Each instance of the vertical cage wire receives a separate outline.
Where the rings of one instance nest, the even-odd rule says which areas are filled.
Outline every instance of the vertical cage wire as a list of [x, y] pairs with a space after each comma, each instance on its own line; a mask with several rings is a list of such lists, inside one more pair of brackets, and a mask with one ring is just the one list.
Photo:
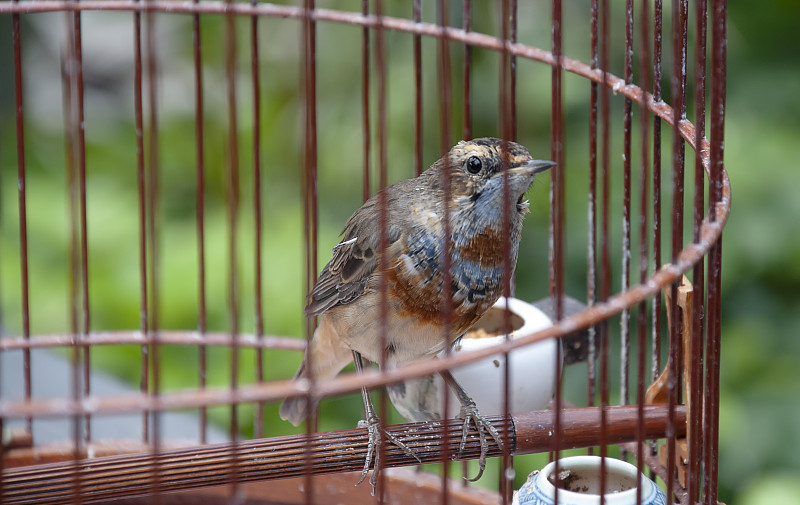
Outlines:
[[[721, 231], [730, 208], [728, 179], [724, 167], [726, 1], [671, 2], [666, 45], [663, 2], [626, 2], [623, 10], [599, 0], [587, 6], [589, 63], [570, 57], [571, 3], [552, 0], [548, 51], [535, 47], [529, 6], [503, 0], [492, 11], [471, 2], [415, 2], [401, 14], [393, 3], [362, 1], [358, 12], [318, 8], [313, 0], [298, 6], [250, 2], [15, 1], [0, 5], [0, 16], [10, 16], [14, 111], [0, 126], [14, 133], [14, 156], [2, 158], [2, 198], [16, 194], [16, 215], [2, 217], [3, 251], [18, 257], [18, 292], [0, 299], [0, 353], [21, 355], [20, 396], [0, 399], [4, 437], [0, 502], [95, 502], [139, 495], [169, 502], [173, 491], [224, 485], [226, 496], [279, 492], [279, 476], [302, 479], [299, 502], [317, 503], [330, 482], [317, 474], [360, 469], [367, 449], [363, 430], [322, 431], [315, 413], [300, 434], [279, 436], [269, 415], [273, 402], [293, 394], [314, 401], [452, 369], [499, 352], [503, 358], [503, 410], [491, 418], [505, 444], [490, 441], [489, 456], [499, 456], [493, 499], [507, 504], [527, 461], [514, 456], [548, 452], [556, 462], [569, 449], [582, 448], [602, 456], [619, 455], [662, 479], [667, 495], [682, 503], [717, 503], [721, 292]], [[451, 148], [457, 131], [465, 138], [487, 131], [485, 63], [489, 56], [497, 62], [495, 132], [506, 141], [542, 143], [535, 139], [521, 105], [532, 94], [543, 112], [549, 99], [549, 156], [558, 164], [550, 178], [547, 271], [553, 326], [471, 354], [446, 352], [441, 358], [394, 369], [386, 368], [390, 314], [386, 257], [391, 219], [385, 189], [394, 179], [395, 134], [407, 144], [410, 178]], [[358, 107], [361, 202], [377, 192], [379, 318], [383, 343], [379, 369], [322, 381], [274, 380], [275, 356], [307, 347], [317, 323], [305, 321], [305, 341], [267, 334], [275, 312], [266, 305], [275, 264], [267, 255], [273, 216], [262, 218], [275, 193], [270, 155], [285, 147], [264, 136], [271, 58], [280, 53], [297, 59], [298, 177], [300, 185], [304, 293], [310, 292], [326, 253], [322, 240], [328, 209], [323, 206], [330, 137], [347, 134], [328, 130], [331, 84], [326, 80], [329, 27], [359, 31], [360, 86], [353, 87]], [[85, 40], [97, 12], [132, 20], [131, 91], [134, 158], [123, 163], [135, 171], [135, 215], [138, 331], [103, 327], [104, 301], [95, 288], [103, 259], [93, 218], [103, 213], [95, 204], [92, 121], [87, 111], [98, 90], [85, 80], [92, 61]], [[36, 332], [47, 320], [30, 289], [42, 268], [34, 200], [40, 166], [27, 155], [45, 141], [30, 113], [35, 96], [26, 73], [26, 23], [63, 13], [62, 100], [67, 218], [64, 223], [69, 324], [49, 335]], [[171, 154], [164, 78], [171, 70], [159, 34], [160, 22], [187, 18], [191, 71], [179, 74], [192, 98], [192, 224], [196, 240], [195, 295], [196, 329], [174, 329], [164, 306], [169, 252], [164, 247], [174, 194], [167, 193]], [[585, 407], [572, 405], [562, 346], [556, 351], [553, 401], [549, 410], [515, 413], [510, 400], [511, 356], [520, 347], [586, 329]], [[478, 458], [477, 436], [460, 452], [461, 424], [456, 420], [393, 426], [386, 393], [380, 393], [380, 430], [410, 436], [422, 461], [440, 464], [432, 500], [447, 503], [486, 495], [474, 486], [455, 486], [451, 460]], [[138, 391], [108, 396], [97, 391], [95, 348], [138, 346]], [[69, 383], [64, 397], [37, 396], [37, 350], [67, 350]], [[454, 213], [444, 204], [441, 320], [445, 339], [452, 334], [451, 241]], [[196, 350], [196, 379], [192, 387], [175, 390], [164, 381], [172, 347]], [[137, 445], [107, 447], [97, 434], [103, 419], [120, 414], [139, 416], [140, 434], [119, 433], [119, 438], [138, 438]], [[167, 417], [182, 409], [196, 414], [197, 440], [189, 447], [177, 449], [163, 432]], [[585, 243], [585, 310], [568, 313], [564, 296], [573, 287], [573, 246]], [[70, 423], [65, 453], [37, 440], [38, 424], [53, 417]], [[568, 118], [574, 107], [563, 90], [586, 85], [587, 138], [581, 138]], [[291, 24], [300, 40], [296, 48], [277, 48], [263, 22]], [[401, 449], [385, 442], [376, 449], [385, 467], [414, 464]], [[411, 134], [399, 133], [394, 101], [399, 87], [410, 105]], [[376, 502], [395, 501], [399, 476], [380, 472]], [[407, 42], [411, 63], [402, 67], [414, 91], [396, 85], [396, 64], [403, 56], [393, 45]], [[502, 293], [515, 296], [510, 247], [504, 240]], [[226, 407], [227, 442], [211, 443], [215, 408]], [[214, 256], [217, 211], [224, 213], [224, 262]], [[208, 377], [220, 364], [217, 349], [227, 349], [225, 384], [213, 386]], [[663, 404], [650, 404], [650, 383], [658, 384], [664, 377]], [[550, 94], [531, 85], [550, 65]], [[223, 156], [209, 155], [215, 132], [223, 132]], [[575, 194], [586, 194], [586, 215], [571, 212]], [[442, 180], [443, 201], [452, 199], [451, 179], [447, 170]], [[694, 152], [694, 172], [686, 173], [686, 143]], [[486, 13], [496, 18], [494, 33], [483, 34]], [[662, 236], [669, 241], [670, 263], [662, 265]], [[223, 271], [225, 297], [214, 294], [219, 271]], [[662, 174], [662, 146], [668, 142], [671, 158]], [[252, 383], [241, 383], [241, 369], [253, 368]], [[501, 329], [510, 334], [511, 314], [505, 310]], [[535, 258], [521, 253], [518, 264], [529, 266]], [[211, 32], [220, 38], [217, 49], [206, 43]], [[219, 50], [219, 67], [210, 68], [213, 50]], [[223, 127], [213, 126], [209, 114], [219, 114]], [[610, 27], [625, 21], [621, 38]], [[503, 236], [509, 233], [509, 215], [503, 216]], [[576, 238], [572, 229], [585, 229], [585, 238]], [[506, 175], [504, 200], [511, 204]], [[661, 85], [669, 78], [667, 102]]]

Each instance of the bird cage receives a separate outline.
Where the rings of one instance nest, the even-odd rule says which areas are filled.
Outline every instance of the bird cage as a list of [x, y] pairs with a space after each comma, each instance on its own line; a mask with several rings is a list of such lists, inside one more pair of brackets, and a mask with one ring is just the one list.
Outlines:
[[[723, 165], [726, 53], [726, 2], [644, 2], [388, 1], [284, 3], [152, 0], [17, 0], [0, 3], [0, 167], [0, 422], [3, 428], [1, 503], [203, 502], [241, 500], [250, 503], [508, 503], [530, 473], [569, 454], [590, 454], [629, 461], [678, 503], [717, 503], [719, 397], [721, 233], [730, 209], [730, 185]], [[346, 242], [335, 235], [361, 203], [396, 181], [417, 176], [458, 141], [497, 136], [501, 146], [515, 142], [556, 165], [528, 190], [531, 205], [514, 270], [511, 248], [503, 235], [494, 245], [503, 257], [502, 298], [493, 308], [495, 343], [473, 349], [448, 347], [436, 358], [395, 367], [369, 367], [322, 380], [290, 380], [314, 332], [316, 319], [303, 316], [304, 301], [333, 250]], [[395, 411], [398, 389], [487, 361], [498, 371], [477, 378], [500, 407], [482, 411], [497, 437], [457, 420], [441, 382], [431, 379], [442, 418], [407, 423]], [[278, 418], [278, 402], [295, 397], [321, 406], [298, 430]], [[359, 426], [361, 389], [375, 395], [382, 443], [370, 447], [367, 429]], [[546, 391], [540, 406], [519, 410], [514, 385], [541, 383]], [[376, 196], [375, 227], [385, 254], [392, 220], [386, 200]], [[546, 366], [514, 357], [549, 341]], [[380, 282], [378, 322], [386, 339], [386, 282]], [[474, 476], [480, 457], [488, 457], [486, 474], [474, 485], [460, 475]], [[543, 325], [528, 327], [524, 310], [547, 316]], [[376, 476], [375, 485], [354, 486], [364, 470]], [[446, 280], [453, 275], [450, 259], [439, 265]], [[439, 224], [449, 230], [456, 216], [446, 213]], [[453, 300], [435, 308], [447, 319]]]

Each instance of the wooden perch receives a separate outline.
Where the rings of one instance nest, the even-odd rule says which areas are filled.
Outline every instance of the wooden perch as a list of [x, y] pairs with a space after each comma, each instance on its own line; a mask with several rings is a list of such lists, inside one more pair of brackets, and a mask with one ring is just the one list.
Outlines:
[[[36, 503], [51, 504], [71, 502], [79, 497], [83, 503], [142, 495], [154, 492], [160, 493], [228, 483], [291, 477], [307, 473], [318, 474], [359, 470], [363, 467], [367, 444], [367, 429], [352, 429], [339, 431], [278, 437], [163, 451], [157, 454], [149, 453], [113, 456], [4, 470], [2, 477], [2, 502], [6, 504]], [[387, 430], [402, 440], [426, 463], [440, 462], [445, 443], [451, 459], [455, 458], [461, 438], [462, 421], [458, 420], [387, 426]], [[512, 454], [553, 451], [554, 413], [548, 410], [514, 414], [508, 423], [500, 417], [489, 418], [508, 444]], [[596, 446], [600, 440], [600, 407], [563, 409], [561, 416], [560, 449]], [[636, 440], [637, 406], [614, 406], [606, 408], [607, 427], [606, 440], [610, 445]], [[662, 405], [644, 406], [644, 439], [664, 438], [667, 427], [667, 407]], [[417, 465], [416, 461], [393, 444], [385, 443], [386, 467]], [[461, 459], [477, 459], [480, 452], [479, 440], [473, 428]], [[676, 406], [674, 426], [685, 427], [685, 408]], [[490, 439], [489, 456], [501, 455], [498, 446]]]

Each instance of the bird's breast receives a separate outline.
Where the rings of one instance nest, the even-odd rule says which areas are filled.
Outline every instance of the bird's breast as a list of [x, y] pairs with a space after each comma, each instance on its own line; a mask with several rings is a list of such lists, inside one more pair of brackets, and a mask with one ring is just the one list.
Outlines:
[[[450, 311], [450, 328], [455, 338], [471, 326], [500, 296], [504, 262], [503, 258], [506, 251], [502, 233], [494, 228], [488, 228], [467, 236], [458, 233], [451, 239], [450, 284], [449, 294], [445, 289], [446, 277], [443, 272], [443, 260], [442, 243], [433, 236], [417, 237], [391, 265], [387, 280], [393, 311], [404, 317], [414, 318], [419, 324], [443, 326], [445, 320], [443, 314]], [[516, 248], [513, 242], [508, 250], [511, 269], [516, 261]], [[444, 301], [447, 294], [451, 297], [449, 305]]]

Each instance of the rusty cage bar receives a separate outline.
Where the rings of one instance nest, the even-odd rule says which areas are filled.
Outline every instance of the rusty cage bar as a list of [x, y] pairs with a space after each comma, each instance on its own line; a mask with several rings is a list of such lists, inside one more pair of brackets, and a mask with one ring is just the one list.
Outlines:
[[[596, 454], [630, 460], [678, 503], [717, 504], [722, 231], [730, 209], [730, 187], [724, 164], [727, 1], [640, 2], [473, 2], [469, 0], [263, 3], [254, 1], [168, 0], [15, 0], [0, 3], [0, 62], [5, 62], [0, 84], [0, 420], [3, 431], [0, 486], [1, 503], [198, 502], [239, 499], [277, 503], [325, 503], [343, 499], [395, 503], [508, 503], [535, 465], [569, 454]], [[377, 193], [378, 250], [388, 251], [391, 221], [384, 187], [419, 174], [458, 140], [485, 135], [517, 142], [554, 161], [546, 199], [535, 183], [529, 191], [533, 203], [514, 276], [510, 241], [502, 241], [503, 297], [544, 298], [552, 320], [548, 327], [507, 337], [497, 345], [388, 368], [388, 263], [377, 257], [382, 366], [323, 380], [288, 381], [317, 324], [300, 310], [347, 214]], [[473, 473], [481, 450], [479, 437], [463, 435], [458, 419], [399, 424], [383, 387], [502, 356], [501, 410], [488, 415], [504, 443], [489, 438], [489, 456], [498, 458], [476, 486], [457, 478], [460, 471]], [[355, 426], [360, 388], [379, 389], [379, 427], [405, 441], [428, 472], [382, 471], [374, 499], [367, 483], [354, 488], [368, 448], [365, 428], [341, 429], [340, 416]], [[540, 410], [514, 412], [510, 389], [514, 353], [556, 338], [552, 400]], [[452, 210], [444, 206], [442, 335], [452, 334]], [[327, 400], [302, 429], [293, 431], [277, 417], [277, 402], [289, 396]], [[399, 447], [386, 442], [377, 447], [382, 468], [419, 464]], [[512, 313], [504, 310], [499, 334], [512, 333]], [[444, 201], [451, 201], [451, 177], [442, 178]], [[512, 204], [506, 174], [504, 203]], [[502, 236], [511, 233], [506, 212]], [[574, 310], [567, 295], [582, 299]]]

